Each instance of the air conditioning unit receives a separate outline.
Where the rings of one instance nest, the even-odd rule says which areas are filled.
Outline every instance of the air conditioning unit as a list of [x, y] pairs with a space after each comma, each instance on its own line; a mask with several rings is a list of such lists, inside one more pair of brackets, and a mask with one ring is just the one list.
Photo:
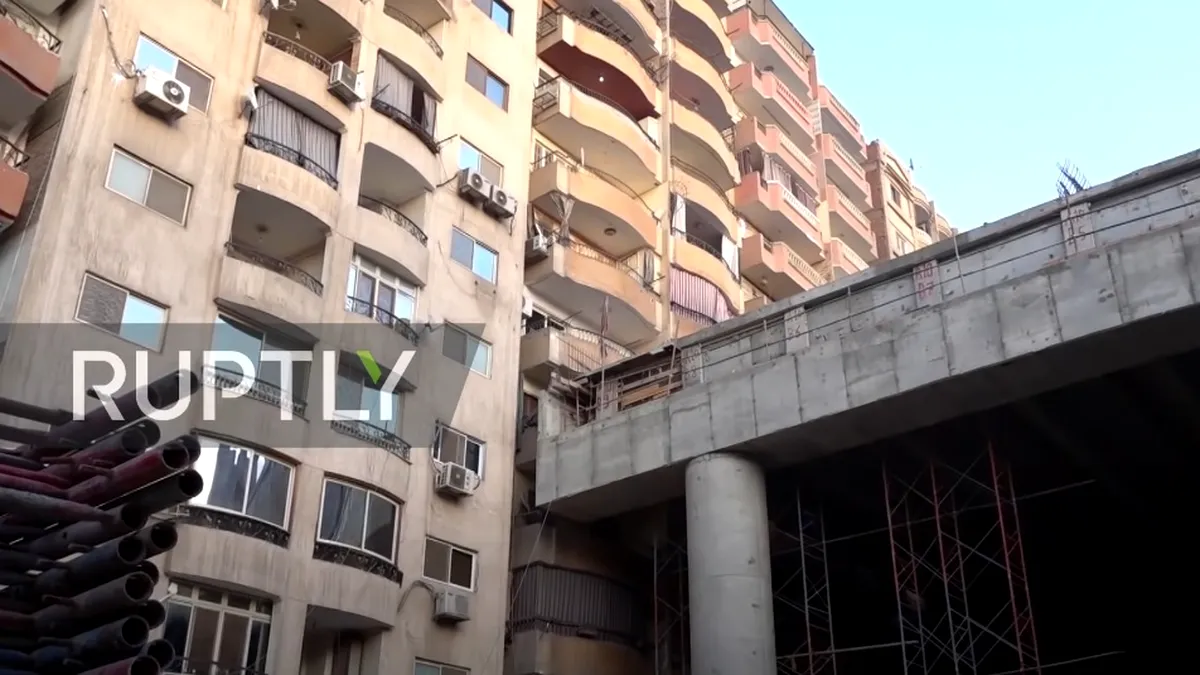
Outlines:
[[470, 620], [470, 596], [466, 593], [446, 590], [438, 592], [435, 597], [433, 618], [437, 623], [455, 624]]
[[516, 199], [507, 192], [498, 186], [493, 186], [490, 197], [483, 207], [486, 213], [498, 219], [514, 217], [517, 206]]
[[473, 494], [476, 481], [476, 474], [462, 465], [448, 462], [442, 464], [436, 473], [435, 482], [435, 490], [440, 494], [456, 497], [468, 496]]
[[480, 172], [470, 169], [463, 169], [459, 172], [458, 181], [458, 194], [473, 203], [480, 204], [487, 202], [491, 197], [492, 185]]
[[525, 259], [527, 264], [532, 264], [545, 259], [549, 256], [550, 250], [553, 243], [551, 236], [541, 233], [531, 235], [527, 240], [526, 245]]
[[177, 119], [187, 114], [189, 109], [190, 89], [186, 84], [180, 82], [161, 70], [149, 68], [139, 74], [134, 97], [135, 104], [147, 111], [169, 121]]
[[350, 65], [344, 62], [337, 62], [332, 65], [327, 89], [335, 96], [347, 104], [365, 101], [365, 89], [362, 83], [360, 73], [353, 70]]

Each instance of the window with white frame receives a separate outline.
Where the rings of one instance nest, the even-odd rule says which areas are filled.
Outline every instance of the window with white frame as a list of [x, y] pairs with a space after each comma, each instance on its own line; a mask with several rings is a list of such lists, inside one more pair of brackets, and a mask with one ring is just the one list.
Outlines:
[[473, 371], [485, 376], [490, 376], [490, 370], [492, 354], [492, 345], [460, 328], [447, 324], [444, 329], [443, 342], [443, 355], [459, 363], [468, 367]]
[[513, 21], [513, 10], [505, 4], [497, 0], [473, 0], [473, 4], [490, 17], [494, 23], [507, 33], [512, 33]]
[[293, 472], [292, 467], [256, 451], [228, 442], [205, 437], [200, 437], [201, 455], [193, 467], [204, 477], [204, 486], [200, 494], [190, 500], [189, 504], [243, 515], [287, 529]]
[[180, 224], [184, 223], [190, 200], [191, 189], [190, 185], [114, 146], [111, 156], [106, 183], [107, 188]]
[[167, 309], [163, 306], [136, 295], [121, 287], [89, 274], [84, 276], [75, 315], [77, 320], [105, 331], [139, 346], [154, 350], [161, 348], [167, 321]]
[[482, 478], [484, 469], [486, 444], [479, 440], [447, 426], [439, 424], [436, 434], [433, 455], [437, 461], [453, 463], [463, 466], [472, 471]]
[[390, 562], [394, 560], [396, 543], [399, 527], [399, 504], [391, 499], [373, 491], [331, 479], [325, 479], [318, 535], [319, 541], [335, 544], [362, 551], [382, 558]]
[[469, 675], [470, 671], [464, 668], [417, 659], [415, 663], [414, 671], [414, 675]]
[[390, 326], [396, 318], [412, 322], [415, 314], [417, 288], [382, 268], [377, 264], [356, 254], [353, 259], [349, 270], [347, 310], [366, 316], [371, 316]]
[[[290, 364], [290, 383], [284, 383], [283, 363], [279, 361], [263, 360], [262, 353], [270, 351], [309, 351], [310, 347], [286, 336], [259, 328], [248, 323], [222, 314], [217, 318], [212, 341], [212, 351], [229, 351], [239, 353], [246, 357], [253, 366], [255, 383], [266, 385], [280, 392], [289, 392], [294, 399], [304, 400], [308, 388], [309, 363], [297, 360]], [[237, 362], [222, 362], [215, 363], [215, 367], [240, 377], [242, 373]]]
[[[149, 68], [154, 68], [163, 72], [186, 85], [190, 88], [189, 106], [201, 112], [206, 112], [209, 106], [213, 81], [211, 77], [183, 60], [165, 47], [143, 35], [139, 35], [133, 59], [135, 68], [141, 72]], [[223, 6], [223, 1], [214, 0], [215, 4]]]
[[473, 145], [465, 140], [460, 140], [458, 163], [458, 169], [468, 169], [479, 172], [486, 179], [494, 185], [501, 185], [503, 177], [503, 168], [501, 164], [492, 159]]
[[457, 228], [453, 228], [450, 255], [452, 260], [472, 270], [474, 274], [484, 280], [494, 284], [497, 280], [497, 253]]
[[368, 415], [367, 423], [397, 435], [403, 415], [403, 398], [396, 392], [383, 393], [366, 373], [345, 363], [339, 364], [335, 386], [336, 410], [353, 411], [366, 411]]
[[423, 574], [426, 578], [468, 590], [474, 590], [476, 559], [475, 553], [441, 540], [426, 537]]
[[272, 608], [271, 602], [212, 589], [176, 583], [174, 591], [165, 602], [166, 618], [163, 627], [163, 637], [175, 648], [176, 658], [163, 672], [184, 673], [236, 672], [245, 675], [260, 675], [265, 672]]

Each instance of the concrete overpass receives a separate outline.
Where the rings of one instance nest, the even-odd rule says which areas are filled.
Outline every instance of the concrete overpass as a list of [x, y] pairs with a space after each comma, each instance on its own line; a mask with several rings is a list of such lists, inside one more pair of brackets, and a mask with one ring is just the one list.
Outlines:
[[775, 673], [770, 571], [761, 564], [768, 546], [763, 468], [792, 465], [1196, 347], [1200, 342], [1200, 312], [1195, 309], [1200, 273], [1200, 151], [1146, 168], [1059, 202], [1049, 202], [899, 259], [693, 335], [664, 351], [576, 387], [591, 388], [590, 402], [569, 411], [543, 402], [536, 462], [536, 501], [557, 513], [588, 522], [682, 495], [686, 500], [693, 667], [696, 673]]

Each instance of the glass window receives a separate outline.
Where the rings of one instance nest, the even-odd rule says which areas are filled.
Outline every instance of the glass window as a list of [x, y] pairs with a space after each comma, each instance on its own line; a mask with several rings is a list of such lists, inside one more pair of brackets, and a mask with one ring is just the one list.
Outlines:
[[487, 180], [495, 185], [501, 184], [503, 177], [503, 167], [465, 140], [460, 142], [460, 148], [458, 162], [458, 169], [470, 169], [480, 172]]
[[318, 536], [319, 540], [360, 550], [383, 558], [389, 561], [394, 560], [395, 546], [398, 530], [398, 504], [390, 499], [372, 491], [331, 480], [325, 480]]
[[133, 201], [153, 210], [178, 223], [183, 224], [189, 203], [191, 186], [114, 147], [112, 154], [106, 185], [109, 189]]
[[485, 376], [490, 376], [491, 352], [491, 345], [459, 328], [448, 325], [444, 329], [443, 346], [443, 355], [457, 362], [467, 366], [472, 370]]
[[[367, 423], [397, 435], [403, 415], [402, 397], [396, 392], [385, 394], [373, 383], [369, 381], [369, 376], [354, 368], [343, 364], [339, 366], [335, 388], [336, 409], [345, 411], [360, 410], [369, 412]], [[384, 414], [385, 407], [391, 413]]]
[[468, 55], [466, 71], [466, 81], [474, 88], [502, 109], [507, 110], [508, 85], [489, 70], [473, 57]]
[[292, 467], [256, 452], [227, 442], [201, 437], [201, 455], [194, 467], [204, 478], [204, 489], [189, 504], [228, 511], [264, 521], [286, 529], [292, 479]]
[[[211, 349], [215, 351], [231, 351], [239, 353], [247, 357], [255, 370], [254, 377], [256, 386], [261, 384], [278, 392], [284, 391], [282, 372], [283, 363], [275, 360], [263, 360], [261, 356], [263, 351], [309, 351], [307, 347], [280, 335], [274, 335], [241, 321], [225, 316], [218, 316], [214, 330]], [[296, 397], [307, 391], [310, 363], [295, 360], [292, 365], [290, 392]], [[237, 364], [233, 362], [220, 362], [214, 365], [217, 369], [229, 372], [240, 378], [242, 374]]]
[[415, 663], [414, 671], [414, 675], [469, 675], [470, 671], [464, 668], [431, 662], [418, 659]]
[[206, 112], [209, 106], [213, 81], [211, 77], [182, 60], [175, 54], [143, 35], [140, 35], [135, 50], [134, 65], [140, 72], [152, 68], [162, 71], [178, 80], [190, 88], [189, 106], [201, 112]]
[[149, 300], [135, 296], [125, 289], [90, 275], [85, 275], [76, 311], [76, 319], [106, 331], [132, 343], [153, 350], [161, 349], [167, 319], [167, 309]]
[[398, 319], [410, 322], [414, 319], [417, 289], [384, 269], [378, 265], [355, 254], [349, 272], [347, 310], [365, 316], [371, 316], [387, 325], [392, 325]]
[[482, 11], [489, 16], [496, 25], [506, 32], [511, 34], [512, 30], [512, 20], [513, 14], [511, 8], [497, 0], [473, 0], [474, 4]]
[[434, 457], [437, 461], [454, 463], [466, 467], [482, 478], [484, 465], [484, 456], [485, 444], [479, 440], [446, 426], [439, 426], [436, 437], [433, 452]]
[[179, 585], [175, 593], [164, 602], [167, 615], [163, 628], [163, 637], [176, 649], [176, 660], [163, 672], [186, 673], [233, 672], [257, 675], [265, 671], [271, 615], [271, 602], [225, 593], [219, 590]]
[[468, 590], [474, 590], [476, 554], [472, 552], [443, 541], [427, 537], [426, 542], [424, 562], [424, 577]]
[[452, 232], [451, 253], [451, 259], [470, 269], [479, 277], [490, 283], [496, 283], [497, 266], [497, 254], [457, 228], [453, 228]]

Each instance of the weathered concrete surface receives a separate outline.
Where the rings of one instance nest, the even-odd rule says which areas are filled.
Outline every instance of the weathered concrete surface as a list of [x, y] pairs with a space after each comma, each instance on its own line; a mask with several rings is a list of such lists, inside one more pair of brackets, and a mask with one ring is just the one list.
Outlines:
[[1194, 312], [1200, 269], [1200, 151], [1147, 168], [1077, 196], [1067, 210], [1058, 202], [1048, 203], [821, 289], [720, 325], [681, 342], [684, 388], [669, 398], [605, 417], [589, 425], [539, 439], [536, 501], [581, 519], [598, 518], [680, 494], [682, 465], [695, 456], [728, 448], [758, 453], [767, 462], [793, 463], [929, 424], [1200, 344], [1200, 310]]

